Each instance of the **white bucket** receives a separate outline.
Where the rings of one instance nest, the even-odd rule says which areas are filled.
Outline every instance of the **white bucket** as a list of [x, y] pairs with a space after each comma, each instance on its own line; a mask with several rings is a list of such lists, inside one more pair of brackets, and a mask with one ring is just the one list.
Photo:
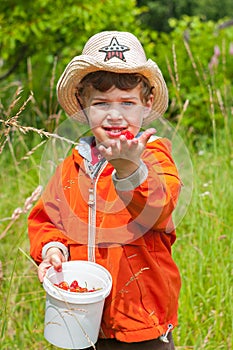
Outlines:
[[[43, 282], [43, 286], [46, 292], [46, 303], [45, 318], [44, 335], [47, 341], [58, 347], [68, 349], [84, 349], [92, 346], [97, 342], [102, 315], [105, 299], [110, 293], [112, 285], [112, 279], [110, 273], [102, 266], [93, 262], [77, 260], [63, 263], [61, 272], [56, 272], [53, 267], [49, 268]], [[70, 284], [73, 280], [77, 280], [80, 286], [87, 287], [88, 289], [97, 288], [102, 288], [96, 291], [83, 293], [70, 292], [54, 286], [54, 282], [55, 284], [65, 281]]]

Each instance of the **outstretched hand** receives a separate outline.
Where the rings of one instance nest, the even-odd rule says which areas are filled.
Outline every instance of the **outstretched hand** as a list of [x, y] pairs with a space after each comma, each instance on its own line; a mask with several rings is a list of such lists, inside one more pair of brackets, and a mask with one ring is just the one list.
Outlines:
[[154, 128], [150, 128], [142, 133], [139, 138], [135, 138], [128, 140], [126, 135], [121, 135], [118, 140], [114, 140], [110, 139], [109, 142], [104, 145], [105, 146], [101, 145], [98, 147], [99, 151], [104, 158], [109, 161], [116, 170], [117, 176], [119, 178], [123, 178], [128, 176], [132, 174], [139, 167], [141, 155], [146, 147], [146, 145], [149, 139], [156, 131]]

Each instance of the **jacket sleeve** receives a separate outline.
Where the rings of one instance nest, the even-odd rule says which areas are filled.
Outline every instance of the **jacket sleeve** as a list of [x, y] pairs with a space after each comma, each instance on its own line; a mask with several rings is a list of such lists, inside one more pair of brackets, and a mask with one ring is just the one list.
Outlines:
[[159, 139], [151, 145], [149, 144], [142, 157], [142, 163], [137, 172], [140, 172], [131, 175], [131, 179], [129, 178], [117, 181], [117, 179], [113, 179], [115, 187], [120, 197], [124, 202], [131, 215], [133, 221], [149, 229], [165, 231], [171, 231], [173, 227], [171, 215], [175, 208], [179, 195], [181, 187], [181, 182], [174, 162], [171, 156], [171, 143], [166, 139]]
[[[64, 231], [60, 216], [59, 207], [59, 196], [56, 191], [57, 183], [59, 176], [60, 168], [58, 168], [55, 174], [47, 186], [44, 192], [39, 200], [33, 208], [28, 218], [28, 232], [30, 243], [30, 254], [35, 261], [38, 265], [42, 260], [42, 253], [43, 247], [51, 245], [51, 242], [54, 242], [54, 247], [58, 242], [57, 247], [59, 248], [64, 252], [68, 244], [68, 240], [64, 233]], [[64, 249], [62, 248], [64, 245]]]

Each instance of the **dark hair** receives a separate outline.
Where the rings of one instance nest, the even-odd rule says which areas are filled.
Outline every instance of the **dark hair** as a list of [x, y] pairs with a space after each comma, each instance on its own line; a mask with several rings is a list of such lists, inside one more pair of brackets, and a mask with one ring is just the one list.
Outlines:
[[77, 98], [80, 98], [83, 102], [88, 95], [88, 90], [92, 87], [97, 90], [104, 92], [108, 91], [112, 86], [114, 86], [119, 89], [124, 90], [128, 90], [132, 89], [141, 84], [141, 98], [144, 103], [148, 101], [150, 96], [152, 92], [153, 87], [151, 87], [149, 80], [144, 76], [140, 74], [136, 73], [118, 73], [106, 71], [98, 71], [87, 74], [78, 85], [76, 94]]

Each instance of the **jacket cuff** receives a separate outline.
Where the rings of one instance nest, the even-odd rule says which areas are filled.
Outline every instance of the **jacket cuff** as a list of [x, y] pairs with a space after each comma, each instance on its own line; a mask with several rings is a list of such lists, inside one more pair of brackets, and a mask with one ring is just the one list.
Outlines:
[[112, 179], [115, 187], [117, 191], [130, 191], [141, 185], [147, 178], [148, 174], [148, 170], [146, 165], [145, 164], [142, 160], [140, 160], [140, 164], [137, 170], [127, 177], [122, 179], [118, 179], [116, 176], [116, 170], [113, 171], [112, 175]]
[[42, 259], [44, 259], [46, 255], [48, 249], [51, 248], [56, 248], [60, 249], [64, 256], [67, 262], [69, 254], [68, 252], [68, 248], [62, 243], [57, 241], [53, 241], [51, 242], [50, 242], [44, 245], [42, 249]]

